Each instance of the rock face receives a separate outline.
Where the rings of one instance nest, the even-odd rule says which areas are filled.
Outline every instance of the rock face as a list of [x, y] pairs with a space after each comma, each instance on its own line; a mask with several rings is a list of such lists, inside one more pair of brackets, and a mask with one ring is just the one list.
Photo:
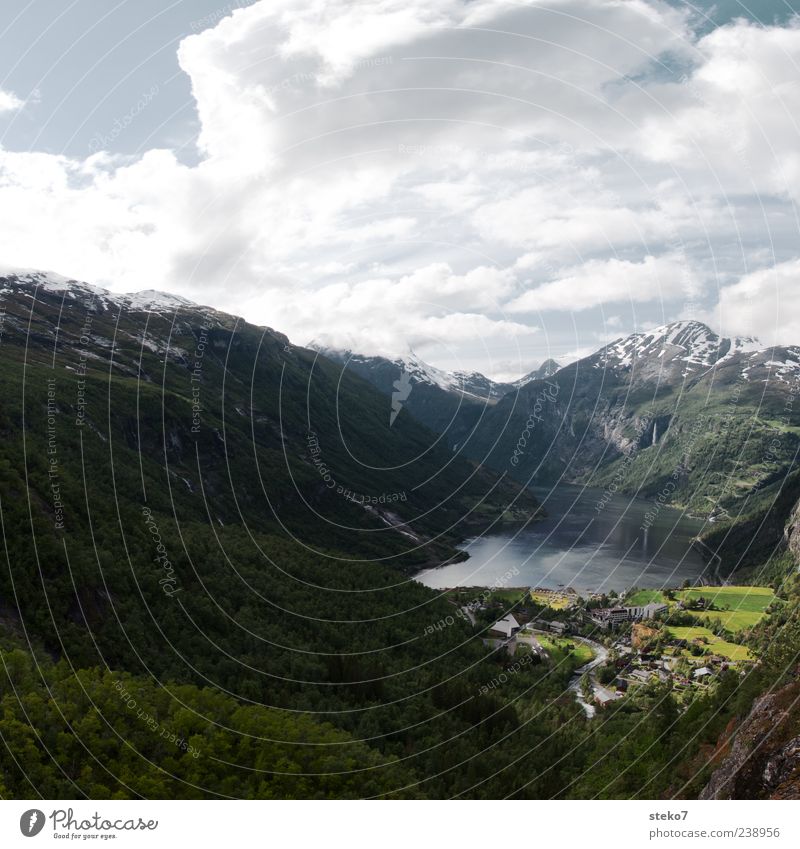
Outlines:
[[763, 696], [756, 701], [751, 711], [734, 736], [730, 750], [700, 795], [701, 799], [800, 799], [800, 682], [794, 682], [777, 691]]
[[789, 550], [793, 555], [796, 561], [800, 562], [800, 501], [795, 506], [791, 514], [787, 523], [784, 535], [785, 541]]

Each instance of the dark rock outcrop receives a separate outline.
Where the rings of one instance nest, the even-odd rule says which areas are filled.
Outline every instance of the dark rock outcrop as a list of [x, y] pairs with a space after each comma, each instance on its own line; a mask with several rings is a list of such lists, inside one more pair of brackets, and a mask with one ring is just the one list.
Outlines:
[[712, 775], [710, 780], [700, 795], [700, 799], [800, 799], [800, 682], [794, 682], [774, 692], [760, 697], [734, 736], [728, 753]]
[[795, 506], [791, 513], [786, 526], [784, 534], [784, 538], [788, 549], [793, 555], [796, 561], [800, 562], [800, 501]]

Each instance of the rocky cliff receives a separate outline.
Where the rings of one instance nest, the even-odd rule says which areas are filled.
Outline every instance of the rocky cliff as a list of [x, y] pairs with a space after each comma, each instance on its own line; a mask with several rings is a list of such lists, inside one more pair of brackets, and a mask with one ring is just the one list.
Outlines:
[[756, 700], [748, 716], [738, 729], [730, 744], [728, 753], [700, 795], [701, 799], [800, 799], [800, 682], [794, 682], [774, 692], [765, 695]]
[[784, 538], [788, 549], [792, 554], [797, 562], [800, 562], [800, 500], [795, 506], [791, 513], [784, 532]]

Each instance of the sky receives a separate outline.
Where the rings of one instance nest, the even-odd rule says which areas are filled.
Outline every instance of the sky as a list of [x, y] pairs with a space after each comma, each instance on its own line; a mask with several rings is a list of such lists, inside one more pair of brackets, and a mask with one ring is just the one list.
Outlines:
[[218, 0], [29, 0], [5, 0], [0, 18], [0, 267], [47, 269], [117, 291], [163, 289], [278, 329], [301, 345], [309, 342], [366, 353], [401, 354], [410, 348], [434, 365], [512, 379], [551, 357], [563, 362], [593, 351], [609, 340], [678, 319], [699, 319], [725, 334], [756, 335], [766, 344], [800, 344], [800, 0], [701, 3], [655, 0], [272, 0], [222, 3]]

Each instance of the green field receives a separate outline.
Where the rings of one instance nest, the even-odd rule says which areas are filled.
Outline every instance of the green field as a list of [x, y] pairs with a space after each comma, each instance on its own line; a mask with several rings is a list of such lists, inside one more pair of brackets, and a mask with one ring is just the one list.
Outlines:
[[674, 639], [684, 640], [690, 643], [697, 638], [705, 638], [707, 643], [704, 647], [707, 654], [716, 654], [734, 661], [754, 659], [747, 647], [721, 639], [708, 629], [703, 627], [691, 627], [669, 626], [668, 630]]
[[501, 588], [493, 589], [481, 586], [451, 588], [445, 592], [447, 596], [460, 604], [464, 604], [478, 600], [489, 602], [496, 601], [510, 606], [524, 602], [527, 595], [527, 588]]
[[501, 602], [508, 605], [513, 605], [524, 602], [527, 595], [527, 588], [498, 588], [491, 591], [490, 600]]
[[707, 617], [720, 620], [725, 628], [732, 633], [754, 626], [765, 614], [765, 609], [777, 598], [769, 587], [736, 586], [726, 586], [724, 587], [707, 587], [684, 590], [678, 593], [678, 597], [685, 602], [703, 597], [712, 602], [717, 609], [702, 611], [687, 611], [697, 617]]
[[632, 595], [625, 598], [624, 603], [627, 606], [641, 606], [653, 603], [667, 603], [667, 599], [661, 590], [648, 590], [638, 590]]
[[[578, 668], [593, 659], [594, 654], [588, 646], [576, 640], [548, 635], [535, 631], [535, 638], [556, 664], [566, 660]], [[574, 646], [574, 650], [570, 652], [568, 646]]]

